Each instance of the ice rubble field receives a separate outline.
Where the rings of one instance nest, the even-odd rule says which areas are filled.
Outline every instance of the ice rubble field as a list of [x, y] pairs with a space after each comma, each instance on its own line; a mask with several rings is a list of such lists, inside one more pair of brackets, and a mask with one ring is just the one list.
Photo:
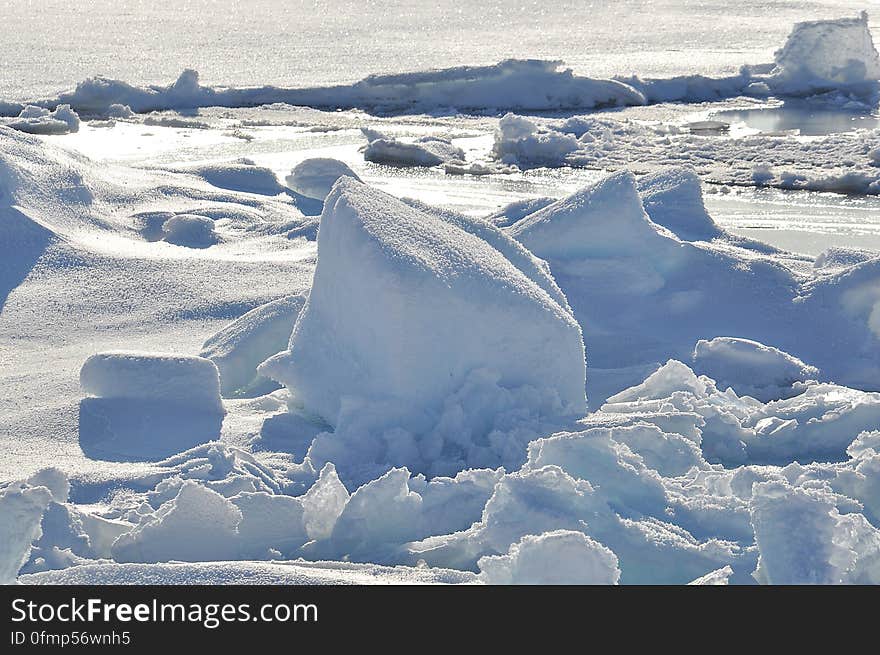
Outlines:
[[[738, 185], [880, 194], [880, 139], [873, 129], [806, 138], [791, 134], [725, 134], [710, 112], [733, 103], [778, 103], [794, 96], [845, 112], [873, 106], [880, 64], [864, 17], [798, 25], [772, 65], [724, 78], [595, 80], [560, 71], [556, 63], [522, 62], [366, 79], [359, 84], [319, 89], [213, 89], [188, 71], [172, 86], [144, 88], [96, 78], [53, 100], [4, 104], [0, 140], [0, 342], [4, 455], [0, 488], [0, 583], [624, 583], [879, 583], [880, 558], [880, 257], [871, 249], [829, 248], [817, 257], [795, 254], [719, 227], [705, 207], [703, 192]], [[564, 167], [578, 187], [557, 197], [503, 195], [484, 212], [387, 191], [389, 161], [426, 185], [442, 177], [448, 200], [468, 184], [504, 184], [532, 167]], [[402, 112], [390, 117], [289, 107], [281, 103]], [[689, 103], [684, 121], [645, 120], [637, 117], [680, 115], [669, 100]], [[452, 101], [483, 116], [447, 118]], [[295, 164], [277, 152], [289, 146], [309, 154]], [[572, 115], [610, 103], [631, 109]], [[581, 180], [572, 166], [607, 168]], [[536, 109], [556, 109], [557, 117], [518, 115]]]

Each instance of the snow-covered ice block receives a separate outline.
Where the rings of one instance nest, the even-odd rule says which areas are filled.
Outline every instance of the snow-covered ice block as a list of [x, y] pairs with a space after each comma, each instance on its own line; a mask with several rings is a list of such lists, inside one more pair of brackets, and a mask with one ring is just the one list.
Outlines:
[[485, 556], [479, 560], [478, 565], [481, 571], [480, 578], [485, 584], [515, 584], [594, 585], [617, 584], [620, 574], [617, 558], [611, 550], [581, 532], [560, 530], [537, 535], [529, 535], [512, 545], [507, 554], [498, 556]]
[[655, 259], [659, 250], [672, 256], [678, 241], [671, 232], [653, 224], [647, 216], [638, 194], [635, 177], [627, 171], [619, 171], [522, 219], [509, 228], [509, 233], [535, 254], [551, 262], [575, 259], [632, 256], [647, 253]]
[[540, 129], [531, 121], [515, 114], [507, 114], [500, 120], [495, 136], [493, 154], [504, 163], [533, 167], [558, 165], [569, 154], [577, 150], [579, 146], [578, 141], [573, 135], [545, 129]]
[[729, 578], [733, 573], [733, 571], [729, 565], [710, 572], [696, 579], [687, 584], [695, 586], [721, 586], [728, 585]]
[[819, 370], [778, 349], [750, 340], [731, 337], [717, 337], [710, 340], [699, 340], [695, 347], [693, 357], [693, 370], [697, 373], [712, 378], [720, 389], [731, 387], [740, 395], [749, 395], [764, 402], [794, 395], [799, 392], [791, 387], [795, 383], [818, 378]]
[[806, 95], [836, 89], [859, 91], [876, 90], [880, 76], [880, 56], [875, 48], [868, 26], [868, 14], [863, 11], [858, 17], [802, 22], [795, 25], [783, 48], [775, 53], [776, 69], [767, 81], [776, 93]]
[[272, 301], [251, 310], [204, 342], [200, 355], [214, 362], [220, 371], [221, 388], [223, 395], [249, 394], [256, 392], [265, 392], [272, 383], [256, 372], [259, 364], [269, 357], [286, 349], [297, 318], [306, 301], [306, 294], [295, 294]]
[[193, 214], [178, 214], [165, 221], [162, 227], [164, 241], [177, 245], [195, 248], [206, 248], [218, 242], [218, 237], [215, 232], [215, 225], [213, 220], [204, 216]]
[[770, 481], [754, 484], [750, 508], [760, 559], [754, 577], [763, 584], [880, 584], [880, 530], [873, 526], [859, 513], [842, 513], [836, 506], [840, 499], [826, 488], [794, 487], [785, 481]]
[[290, 349], [266, 361], [259, 370], [290, 388], [296, 402], [335, 425], [341, 408], [353, 398], [372, 398], [395, 402], [406, 408], [410, 419], [397, 427], [408, 427], [420, 432], [431, 424], [430, 416], [478, 369], [494, 370], [502, 387], [550, 389], [558, 395], [560, 414], [577, 414], [585, 411], [585, 367], [580, 329], [571, 314], [486, 240], [349, 178], [340, 178], [325, 204], [318, 241], [318, 261], [310, 295], [291, 336]]
[[58, 106], [52, 111], [42, 107], [29, 105], [23, 108], [17, 118], [5, 123], [5, 124], [14, 129], [32, 134], [43, 134], [47, 135], [66, 134], [79, 131], [80, 119], [76, 112], [71, 109], [69, 105], [63, 104]]
[[41, 520], [44, 512], [52, 500], [52, 492], [44, 486], [32, 486], [26, 483], [17, 482], [0, 489], [0, 584], [10, 584], [14, 583], [20, 569], [27, 560], [30, 554], [32, 542], [41, 535]]
[[701, 183], [695, 172], [691, 168], [679, 167], [661, 171], [641, 178], [637, 184], [645, 210], [652, 221], [667, 228], [684, 240], [710, 240], [723, 234], [706, 211], [703, 201]]
[[343, 176], [348, 176], [360, 181], [357, 174], [345, 163], [331, 158], [309, 158], [296, 165], [285, 179], [286, 184], [295, 191], [307, 197], [323, 201], [329, 193], [337, 179]]
[[410, 142], [379, 135], [379, 137], [369, 141], [364, 153], [365, 160], [370, 162], [400, 166], [424, 166], [429, 167], [452, 161], [463, 161], [465, 157], [464, 151], [447, 140], [437, 137], [421, 137]]
[[224, 411], [220, 395], [219, 373], [215, 364], [208, 359], [193, 356], [125, 351], [111, 351], [90, 356], [83, 365], [80, 374], [81, 387], [87, 393], [98, 398], [158, 401], [199, 410]]

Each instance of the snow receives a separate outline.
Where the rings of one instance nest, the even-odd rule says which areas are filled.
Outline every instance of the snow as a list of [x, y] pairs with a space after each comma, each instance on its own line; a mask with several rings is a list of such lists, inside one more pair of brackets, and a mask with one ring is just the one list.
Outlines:
[[720, 237], [722, 233], [706, 210], [704, 205], [700, 180], [692, 169], [682, 167], [666, 169], [643, 177], [638, 181], [638, 188], [645, 211], [653, 222], [670, 230], [681, 239], [689, 241], [704, 240], [708, 241]]
[[60, 104], [52, 111], [42, 107], [27, 105], [21, 110], [16, 119], [3, 122], [13, 129], [32, 134], [41, 134], [50, 135], [65, 134], [78, 131], [80, 126], [79, 116], [66, 104]]
[[768, 186], [785, 189], [877, 195], [880, 191], [880, 173], [868, 153], [880, 145], [876, 129], [804, 139], [795, 134], [760, 133], [731, 138], [692, 133], [679, 124], [636, 121], [609, 116], [590, 118], [573, 117], [564, 121], [508, 116], [501, 120], [517, 128], [501, 126], [496, 132], [493, 153], [499, 161], [524, 168], [547, 167], [578, 167], [612, 169], [632, 167], [638, 172], [663, 174], [668, 168], [685, 166], [691, 168], [704, 180], [719, 184], [743, 186]]
[[[396, 429], [382, 438], [396, 441], [386, 462], [424, 468], [427, 461], [477, 457], [471, 442], [487, 434], [485, 406], [513, 404], [512, 399], [529, 404], [519, 409], [552, 416], [581, 413], [585, 406], [583, 345], [577, 324], [567, 310], [491, 244], [459, 226], [406, 205], [349, 178], [341, 178], [326, 201], [318, 241], [318, 261], [309, 297], [291, 337], [289, 350], [266, 361], [259, 372], [284, 384], [292, 393], [291, 407], [315, 414], [342, 433], [367, 429], [381, 433], [383, 426]], [[455, 398], [466, 388], [471, 399], [486, 393], [483, 405]], [[376, 402], [384, 411], [357, 414], [356, 409]], [[360, 465], [369, 464], [368, 449], [362, 437]], [[491, 233], [488, 222], [479, 228]]]
[[[864, 17], [798, 25], [774, 64], [719, 70], [694, 65], [669, 78], [591, 79], [536, 61], [387, 75], [317, 89], [206, 87], [190, 69], [173, 85], [144, 87], [93, 79], [65, 98], [0, 106], [0, 254], [1, 433], [0, 579], [30, 583], [640, 583], [644, 584], [877, 583], [880, 557], [880, 262], [872, 246], [880, 143], [870, 115], [877, 60]], [[794, 224], [809, 236], [814, 259], [737, 235], [763, 234], [777, 244]], [[833, 115], [849, 131], [808, 136], [789, 130], [814, 111]], [[387, 151], [398, 167], [363, 163], [363, 135]], [[17, 120], [44, 125], [31, 135], [8, 127]], [[765, 112], [768, 128], [732, 117]], [[613, 74], [579, 53], [584, 70]], [[73, 132], [66, 103], [85, 118]], [[258, 105], [278, 101], [333, 108], [327, 112], [286, 104]], [[852, 198], [806, 191], [853, 191]], [[660, 30], [642, 32], [647, 48]]]
[[476, 575], [468, 572], [400, 566], [392, 567], [340, 562], [308, 562], [299, 560], [294, 562], [269, 562], [255, 561], [144, 564], [110, 563], [87, 564], [63, 570], [20, 576], [20, 584], [74, 584], [179, 585], [188, 584], [319, 585], [339, 584], [343, 585], [396, 584], [477, 584]]
[[41, 517], [52, 498], [51, 492], [44, 486], [34, 486], [24, 483], [13, 483], [0, 490], [0, 584], [11, 584], [15, 582], [19, 569], [30, 555], [31, 543], [41, 535]]
[[807, 95], [834, 89], [848, 89], [862, 92], [876, 90], [880, 76], [880, 56], [874, 46], [868, 26], [868, 15], [864, 10], [858, 17], [824, 21], [809, 21], [796, 24], [783, 47], [775, 53], [775, 68], [770, 79], [771, 86], [776, 92], [794, 95]]
[[163, 240], [176, 245], [194, 248], [204, 248], [213, 245], [218, 241], [215, 232], [214, 221], [207, 217], [194, 214], [178, 214], [165, 221], [162, 226]]
[[266, 359], [286, 349], [296, 320], [306, 301], [306, 295], [295, 294], [271, 301], [246, 313], [208, 339], [203, 346], [199, 356], [212, 360], [220, 372], [221, 389], [224, 396], [251, 395], [262, 393], [273, 388], [271, 381], [257, 373], [257, 367]]
[[729, 337], [717, 337], [711, 340], [698, 340], [693, 354], [694, 370], [715, 380], [719, 388], [731, 387], [740, 395], [749, 395], [763, 402], [798, 394], [793, 387], [794, 383], [818, 379], [819, 370], [780, 350], [751, 340]]
[[482, 557], [478, 562], [481, 572], [480, 577], [488, 584], [584, 584], [588, 585], [617, 584], [620, 576], [617, 558], [609, 549], [579, 532], [560, 530], [535, 536], [529, 535], [512, 545], [507, 555]]
[[783, 481], [769, 481], [754, 485], [750, 508], [751, 517], [761, 555], [754, 578], [766, 584], [880, 584], [880, 530], [871, 525], [859, 513], [841, 513], [836, 506], [834, 494], [827, 489], [794, 487]]
[[411, 142], [387, 137], [381, 134], [370, 131], [364, 131], [369, 140], [364, 153], [364, 159], [370, 162], [400, 166], [434, 166], [445, 163], [463, 161], [465, 157], [464, 151], [447, 140], [437, 137], [421, 137]]
[[219, 376], [216, 364], [202, 357], [119, 351], [94, 354], [87, 359], [80, 372], [80, 380], [83, 390], [89, 395], [104, 399], [122, 399], [161, 402], [191, 408], [217, 412], [224, 412], [220, 394]]
[[327, 196], [336, 180], [343, 176], [348, 176], [360, 181], [358, 175], [345, 163], [335, 159], [325, 158], [311, 158], [301, 162], [295, 166], [285, 180], [288, 186], [295, 191], [307, 197], [323, 201]]

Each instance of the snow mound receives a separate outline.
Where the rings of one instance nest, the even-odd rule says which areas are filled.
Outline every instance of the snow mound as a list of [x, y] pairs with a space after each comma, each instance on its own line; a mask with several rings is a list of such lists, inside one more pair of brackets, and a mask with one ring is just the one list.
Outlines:
[[272, 196], [280, 193], [285, 189], [279, 183], [273, 171], [268, 168], [256, 165], [251, 161], [246, 159], [238, 161], [220, 164], [206, 164], [178, 170], [181, 172], [193, 174], [203, 179], [212, 186], [228, 190]]
[[345, 163], [331, 158], [309, 158], [296, 165], [285, 179], [286, 184], [295, 191], [307, 197], [323, 201], [330, 192], [334, 183], [342, 176], [348, 176], [360, 181], [356, 173]]
[[[468, 231], [346, 177], [339, 180], [325, 203], [318, 240], [318, 260], [310, 295], [291, 336], [290, 349], [266, 361], [259, 371], [285, 385], [293, 393], [292, 406], [300, 405], [336, 427], [345, 422], [355, 408], [371, 400], [385, 411], [361, 413], [358, 422], [370, 416], [400, 430], [399, 439], [410, 440], [434, 426], [450, 399], [467, 385], [477, 385], [509, 399], [509, 394], [531, 394], [556, 408], [550, 414], [571, 415], [585, 411], [583, 344], [579, 328], [570, 313], [491, 244]], [[483, 433], [479, 418], [458, 417], [459, 440]], [[415, 441], [408, 448], [442, 447], [442, 441], [433, 446]], [[486, 222], [484, 230], [496, 229]]]
[[535, 254], [552, 262], [589, 257], [631, 256], [674, 243], [675, 237], [670, 233], [663, 235], [648, 219], [639, 197], [634, 176], [626, 171], [619, 171], [520, 220], [509, 229], [509, 233]]
[[567, 585], [582, 584], [586, 585], [617, 584], [620, 576], [617, 557], [609, 549], [580, 532], [559, 530], [536, 536], [529, 535], [512, 545], [507, 555], [482, 557], [478, 563], [481, 573], [480, 577], [487, 584], [542, 584]]
[[[364, 160], [376, 163], [400, 166], [423, 166], [430, 167], [453, 161], [463, 161], [465, 157], [464, 151], [445, 139], [430, 136], [418, 138], [411, 142], [390, 138], [380, 134], [375, 134], [371, 132], [364, 132], [368, 137], [368, 144], [364, 152]], [[373, 136], [378, 138], [369, 138]]]
[[26, 106], [22, 109], [17, 118], [5, 123], [10, 127], [16, 130], [32, 134], [51, 135], [66, 134], [78, 131], [80, 126], [80, 118], [67, 104], [58, 105], [52, 112], [45, 108], [31, 105]]
[[157, 401], [189, 408], [220, 412], [224, 411], [220, 395], [219, 373], [215, 364], [209, 360], [201, 357], [120, 351], [93, 354], [84, 363], [80, 372], [81, 386], [86, 393], [100, 398]]
[[858, 17], [804, 22], [796, 24], [782, 49], [775, 53], [776, 68], [769, 80], [772, 89], [778, 93], [793, 95], [808, 95], [831, 90], [863, 91], [876, 89], [880, 78], [880, 56], [874, 46], [868, 26], [868, 14], [863, 11]]
[[692, 169], [681, 167], [664, 170], [641, 178], [638, 183], [639, 192], [646, 212], [653, 222], [669, 229], [681, 239], [690, 241], [701, 240], [710, 240], [723, 234], [709, 215], [704, 206], [700, 180]]
[[163, 240], [176, 245], [194, 248], [205, 248], [218, 243], [218, 237], [215, 232], [215, 222], [207, 217], [194, 214], [178, 214], [168, 219], [162, 226]]
[[271, 356], [286, 349], [297, 318], [306, 301], [305, 294], [295, 294], [278, 299], [251, 310], [204, 342], [200, 355], [214, 362], [220, 371], [221, 389], [224, 396], [247, 395], [266, 392], [272, 385], [270, 381], [256, 372], [259, 364]]
[[789, 354], [772, 347], [751, 340], [728, 337], [718, 337], [711, 340], [701, 340], [697, 342], [693, 355], [693, 370], [714, 380], [720, 388], [732, 387], [739, 395], [748, 395], [764, 402], [794, 395], [799, 392], [793, 388], [794, 383], [818, 379], [819, 371]]

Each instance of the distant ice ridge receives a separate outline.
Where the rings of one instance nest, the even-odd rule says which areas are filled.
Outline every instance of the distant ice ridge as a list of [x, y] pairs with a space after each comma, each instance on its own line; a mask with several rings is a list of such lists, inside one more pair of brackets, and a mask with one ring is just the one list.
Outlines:
[[[112, 106], [127, 106], [136, 112], [215, 106], [242, 107], [279, 103], [325, 108], [360, 108], [378, 112], [499, 111], [589, 110], [599, 107], [637, 105], [667, 101], [698, 102], [743, 95], [804, 95], [835, 90], [856, 93], [874, 93], [880, 73], [880, 66], [867, 25], [867, 15], [863, 12], [859, 17], [799, 23], [794, 28], [784, 47], [776, 53], [775, 64], [744, 66], [738, 75], [717, 78], [695, 75], [666, 79], [615, 78], [595, 79], [575, 75], [559, 61], [507, 60], [490, 66], [466, 66], [421, 72], [370, 76], [354, 84], [300, 89], [267, 86], [251, 88], [214, 88], [200, 86], [197, 71], [185, 70], [176, 82], [167, 86], [134, 87], [122, 81], [98, 77], [83, 81], [75, 90], [31, 104], [51, 109], [65, 103], [82, 114], [108, 116]], [[24, 106], [14, 103], [0, 103], [3, 112], [21, 111]]]

